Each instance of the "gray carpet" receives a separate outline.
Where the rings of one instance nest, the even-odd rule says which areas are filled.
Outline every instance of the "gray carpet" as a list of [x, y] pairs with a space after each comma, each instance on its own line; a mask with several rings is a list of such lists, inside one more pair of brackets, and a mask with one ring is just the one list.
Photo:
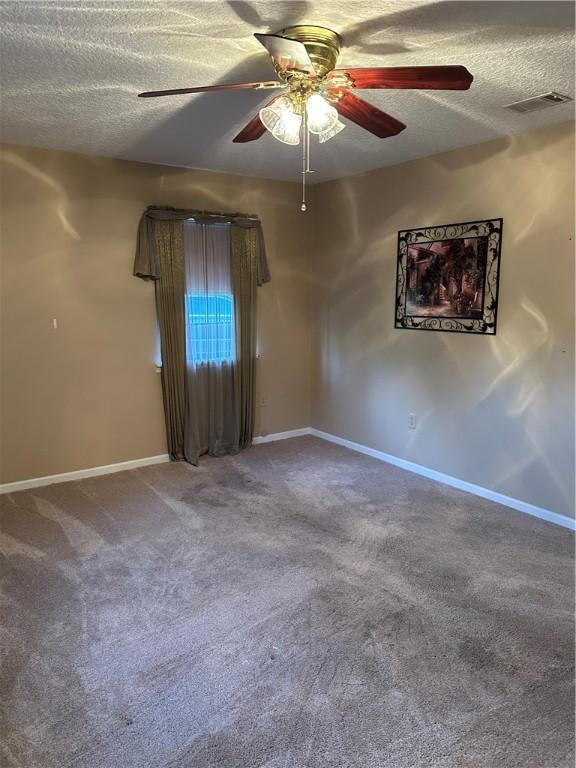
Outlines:
[[236, 457], [204, 460], [199, 468], [171, 463], [2, 497], [1, 580], [3, 672], [1, 704], [2, 766], [29, 768], [261, 768], [563, 767], [573, 765], [573, 541], [570, 532], [313, 438], [302, 438], [251, 448]]

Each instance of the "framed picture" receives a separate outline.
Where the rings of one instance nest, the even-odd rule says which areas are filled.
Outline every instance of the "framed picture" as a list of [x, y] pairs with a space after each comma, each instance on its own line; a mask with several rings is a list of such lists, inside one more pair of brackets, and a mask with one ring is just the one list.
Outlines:
[[502, 228], [502, 218], [400, 231], [398, 237], [395, 328], [459, 332], [494, 335], [496, 331], [499, 274]]

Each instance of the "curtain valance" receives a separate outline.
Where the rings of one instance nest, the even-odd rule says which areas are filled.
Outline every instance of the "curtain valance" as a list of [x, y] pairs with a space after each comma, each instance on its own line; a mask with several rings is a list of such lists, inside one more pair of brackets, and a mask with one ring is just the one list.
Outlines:
[[254, 230], [257, 282], [258, 286], [270, 281], [270, 277], [261, 222], [257, 216], [241, 213], [229, 214], [191, 209], [178, 209], [170, 207], [161, 207], [149, 206], [140, 219], [138, 230], [136, 253], [134, 265], [134, 275], [146, 280], [158, 280], [161, 276], [158, 262], [156, 222], [179, 222], [183, 223], [188, 220], [193, 220], [198, 223], [209, 224], [218, 224], [227, 223], [236, 228], [247, 230]]

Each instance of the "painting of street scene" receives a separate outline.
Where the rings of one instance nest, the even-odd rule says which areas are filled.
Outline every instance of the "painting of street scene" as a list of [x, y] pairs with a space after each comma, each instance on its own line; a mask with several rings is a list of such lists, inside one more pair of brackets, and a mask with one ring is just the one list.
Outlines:
[[406, 296], [405, 315], [416, 317], [462, 318], [479, 319], [483, 318], [484, 302], [484, 289], [487, 255], [487, 237], [473, 237], [472, 238], [450, 239], [409, 245], [406, 262]]

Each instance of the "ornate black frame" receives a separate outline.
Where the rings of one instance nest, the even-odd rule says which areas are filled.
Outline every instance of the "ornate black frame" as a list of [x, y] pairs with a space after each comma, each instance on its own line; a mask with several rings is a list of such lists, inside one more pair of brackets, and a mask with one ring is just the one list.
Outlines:
[[[398, 238], [395, 315], [395, 328], [470, 333], [488, 335], [495, 335], [496, 331], [500, 260], [503, 220], [502, 218], [398, 231]], [[486, 269], [484, 277], [484, 302], [482, 319], [458, 317], [439, 317], [406, 315], [406, 265], [409, 245], [417, 243], [422, 245], [433, 241], [485, 237], [487, 252]]]

